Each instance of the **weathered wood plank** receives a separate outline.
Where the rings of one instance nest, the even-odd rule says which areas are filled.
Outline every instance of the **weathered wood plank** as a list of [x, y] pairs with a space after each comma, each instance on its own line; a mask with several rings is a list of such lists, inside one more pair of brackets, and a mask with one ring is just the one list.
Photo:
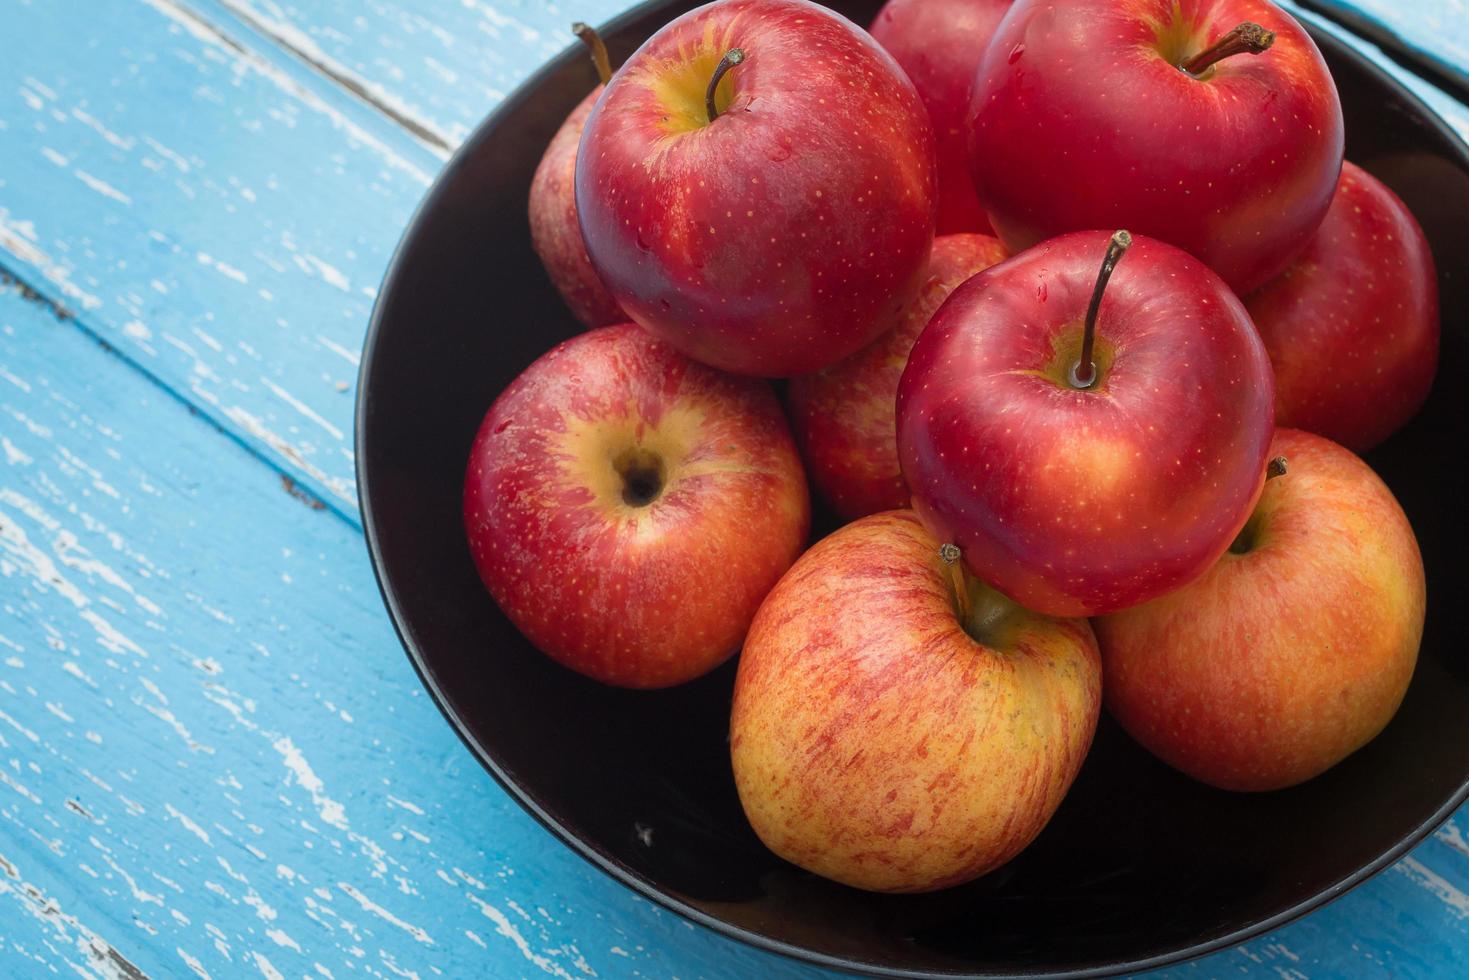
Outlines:
[[264, 42], [228, 34], [174, 0], [130, 0], [108, 4], [36, 3], [11, 7], [6, 14], [6, 54], [0, 61], [0, 262], [46, 288], [92, 329], [350, 514], [355, 514], [350, 421], [357, 354], [381, 272], [411, 210], [443, 161], [394, 124]]
[[0, 977], [78, 972], [130, 977], [128, 962], [150, 976], [322, 975], [619, 977], [628, 975], [742, 977], [785, 970], [785, 963], [720, 939], [642, 901], [574, 856], [512, 803], [463, 749], [423, 692], [383, 614], [360, 536], [350, 525], [283, 492], [279, 477], [75, 329], [6, 287], [0, 291]]

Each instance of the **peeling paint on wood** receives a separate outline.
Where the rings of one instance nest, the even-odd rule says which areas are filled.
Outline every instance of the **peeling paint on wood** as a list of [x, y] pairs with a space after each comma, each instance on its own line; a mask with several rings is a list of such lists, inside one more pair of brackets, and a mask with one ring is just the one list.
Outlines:
[[[122, 0], [107, 4], [12, 3], [0, 71], [0, 446], [0, 976], [630, 976], [813, 976], [819, 973], [724, 941], [640, 900], [577, 860], [514, 806], [469, 757], [428, 702], [387, 625], [356, 529], [350, 441], [351, 387], [374, 288], [404, 222], [451, 145], [544, 59], [564, 46], [570, 20], [605, 21], [622, 3], [587, 0], [565, 9], [535, 0], [315, 0]], [[1469, 941], [1469, 855], [1459, 815], [1390, 871], [1291, 927], [1165, 975], [1287, 977], [1456, 975]], [[1410, 39], [1463, 64], [1463, 0], [1412, 6], [1358, 0]], [[1469, 111], [1419, 82], [1409, 83], [1466, 133]]]

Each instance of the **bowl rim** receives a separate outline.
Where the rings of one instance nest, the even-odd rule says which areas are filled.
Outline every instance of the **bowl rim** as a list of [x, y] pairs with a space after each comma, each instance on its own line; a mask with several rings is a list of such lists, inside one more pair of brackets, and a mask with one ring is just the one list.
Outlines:
[[[616, 861], [563, 826], [477, 742], [439, 684], [423, 652], [410, 636], [407, 617], [385, 568], [366, 466], [369, 394], [365, 384], [373, 369], [377, 344], [387, 318], [387, 309], [424, 216], [436, 207], [455, 177], [504, 119], [520, 107], [541, 84], [581, 55], [582, 48], [573, 42], [531, 74], [476, 126], [451, 156], [413, 212], [391, 256], [375, 300], [361, 354], [354, 411], [354, 467], [361, 524], [374, 577], [398, 639], [421, 682], [462, 743], [512, 799], [564, 845], [616, 881], [653, 902], [719, 934], [758, 949], [824, 968], [906, 980], [996, 980], [1009, 974], [913, 969], [852, 960], [782, 941], [713, 916], [660, 888], [656, 883]], [[1458, 787], [1443, 804], [1385, 851], [1335, 882], [1274, 915], [1208, 940], [1154, 955], [1073, 969], [1027, 972], [1022, 976], [1055, 980], [1078, 980], [1145, 972], [1197, 959], [1278, 929], [1339, 898], [1394, 863], [1444, 823], [1469, 797], [1468, 771]], [[1465, 172], [1469, 174], [1469, 144], [1420, 97], [1381, 66], [1332, 31], [1298, 17], [1315, 42], [1390, 89], [1417, 114], [1418, 120], [1442, 139]], [[675, 4], [678, 0], [643, 0], [600, 25], [598, 30], [610, 36], [639, 20]]]

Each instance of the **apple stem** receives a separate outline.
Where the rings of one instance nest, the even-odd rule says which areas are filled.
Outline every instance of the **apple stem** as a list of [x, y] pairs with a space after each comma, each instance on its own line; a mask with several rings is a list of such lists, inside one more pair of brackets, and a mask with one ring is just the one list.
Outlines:
[[1118, 262], [1132, 243], [1132, 237], [1127, 230], [1118, 230], [1110, 238], [1107, 251], [1097, 277], [1085, 318], [1082, 345], [1078, 360], [1070, 370], [1070, 383], [1078, 389], [1088, 389], [1096, 383], [1098, 375], [1093, 357], [1096, 322], [1100, 305], [1105, 288]]
[[601, 84], [605, 85], [609, 80], [612, 74], [608, 52], [602, 39], [595, 29], [583, 22], [575, 22], [572, 26], [572, 31], [586, 46], [590, 53]]
[[969, 603], [968, 585], [963, 566], [960, 549], [954, 543], [946, 543], [941, 546], [939, 554], [949, 571], [955, 595], [958, 615], [961, 622], [967, 622], [970, 610]]
[[1219, 61], [1232, 56], [1245, 53], [1257, 55], [1269, 49], [1275, 40], [1276, 34], [1253, 22], [1244, 22], [1223, 35], [1212, 45], [1192, 57], [1179, 66], [1185, 73], [1197, 77]]
[[715, 95], [718, 84], [726, 73], [735, 66], [741, 64], [745, 58], [745, 54], [741, 48], [732, 48], [725, 54], [716, 67], [706, 89], [705, 98], [706, 111], [709, 123], [713, 123], [719, 114], [715, 101]]
[[1287, 463], [1287, 458], [1282, 455], [1270, 459], [1267, 465], [1266, 476], [1267, 481], [1284, 475], [1288, 472]]

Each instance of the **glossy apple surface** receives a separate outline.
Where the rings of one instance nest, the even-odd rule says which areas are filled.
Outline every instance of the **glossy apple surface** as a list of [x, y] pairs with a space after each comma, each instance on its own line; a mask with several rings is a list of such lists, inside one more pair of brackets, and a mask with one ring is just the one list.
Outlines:
[[897, 456], [895, 407], [898, 385], [912, 346], [933, 314], [959, 284], [1007, 256], [998, 240], [985, 235], [961, 234], [936, 238], [926, 278], [918, 294], [905, 308], [897, 327], [854, 355], [819, 372], [792, 378], [787, 389], [792, 422], [812, 483], [842, 517], [852, 519], [881, 511], [909, 506], [909, 494]]
[[599, 84], [570, 114], [552, 138], [534, 174], [529, 197], [529, 219], [532, 244], [555, 287], [578, 320], [590, 327], [626, 322], [628, 318], [608, 292], [591, 264], [582, 236], [577, 215], [574, 186], [576, 152], [586, 120], [602, 90]]
[[[1343, 157], [1343, 120], [1336, 89], [1317, 47], [1294, 19], [1266, 0], [1196, 0], [1178, 5], [1156, 0], [1017, 0], [985, 54], [974, 82], [970, 113], [971, 163], [976, 189], [998, 236], [1014, 251], [1065, 231], [1121, 227], [1180, 246], [1220, 274], [1241, 296], [1277, 275], [1304, 247], [1328, 209]], [[1242, 22], [1253, 22], [1276, 33], [1268, 51], [1225, 58], [1195, 77], [1179, 68]]]
[[1364, 170], [1347, 161], [1327, 216], [1300, 257], [1280, 276], [1245, 300], [1270, 355], [1277, 379], [1277, 424], [1319, 433], [1359, 453], [1372, 448], [1401, 427], [1425, 402], [1437, 368], [1440, 328], [1436, 269], [1426, 238], [1410, 211], [1390, 189]]
[[1100, 670], [1094, 637], [1085, 620], [1054, 620], [1028, 612], [974, 581], [969, 621], [961, 623], [938, 543], [909, 510], [866, 517], [835, 532], [801, 557], [760, 607], [741, 656], [731, 718], [731, 754], [740, 800], [757, 834], [775, 853], [812, 872], [855, 887], [890, 892], [928, 891], [968, 881], [1012, 859], [1042, 830], [1070, 787], [1090, 746], [1100, 708]]
[[[650, 38], [614, 76], [586, 125], [577, 161], [577, 207], [590, 257], [614, 297], [633, 319], [698, 361], [741, 374], [783, 376], [811, 372], [847, 356], [888, 330], [920, 284], [932, 242], [935, 175], [933, 139], [925, 111], [903, 71], [865, 32], [833, 12], [802, 0], [720, 0], [679, 17]], [[745, 60], [723, 75], [715, 91], [716, 116], [711, 123], [705, 107], [705, 90], [724, 54], [738, 47]]]
[[669, 686], [704, 674], [735, 652], [760, 602], [803, 548], [809, 527], [809, 499], [801, 465], [778, 402], [766, 383], [728, 376], [691, 361], [631, 323], [594, 330], [563, 343], [536, 361], [502, 393], [487, 413], [473, 445], [465, 479], [464, 515], [470, 548], [483, 582], [512, 622], [536, 647], [568, 667], [608, 684], [644, 688]]
[[1289, 472], [1269, 481], [1239, 543], [1198, 581], [1152, 603], [1096, 621], [1103, 659], [1108, 709], [1131, 735], [1161, 759], [1199, 780], [1230, 790], [1269, 790], [1293, 785], [1319, 774], [1368, 742], [1389, 722], [1404, 696], [1416, 663], [1425, 614], [1425, 575], [1414, 533], [1392, 493], [1365, 463], [1343, 448], [1317, 435], [1279, 429], [1270, 452], [1286, 456]]
[[1096, 335], [1096, 384], [1080, 390], [1067, 379], [1079, 358], [1084, 317], [1109, 240], [1104, 232], [1080, 232], [1050, 240], [976, 276], [955, 290], [919, 337], [900, 384], [897, 407], [899, 455], [915, 508], [940, 540], [957, 544], [974, 573], [1023, 605], [1048, 615], [1087, 616], [1126, 608], [1179, 587], [1204, 572], [1223, 552], [1248, 517], [1263, 481], [1273, 415], [1273, 384], [1267, 355], [1243, 307], [1220, 278], [1178, 248], [1138, 236], [1117, 265], [1100, 303]]
[[967, 232], [989, 233], [989, 222], [976, 194], [970, 174], [967, 120], [972, 82], [982, 54], [1012, 0], [888, 0], [869, 27], [872, 36], [892, 55], [907, 74], [925, 105], [934, 131], [938, 169], [937, 235]]

